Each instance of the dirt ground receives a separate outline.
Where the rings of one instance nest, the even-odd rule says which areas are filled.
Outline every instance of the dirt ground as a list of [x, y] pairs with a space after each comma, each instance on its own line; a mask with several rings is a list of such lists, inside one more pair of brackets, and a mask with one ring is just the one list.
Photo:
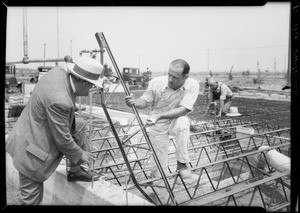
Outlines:
[[[262, 123], [266, 123], [274, 125], [278, 125], [284, 127], [290, 127], [290, 122], [291, 102], [287, 101], [270, 100], [260, 99], [251, 99], [247, 98], [237, 97], [232, 104], [232, 106], [238, 107], [238, 112], [243, 115], [238, 117], [234, 117], [234, 119], [241, 119], [241, 120], [257, 122]], [[194, 119], [199, 120], [208, 120], [214, 118], [212, 115], [204, 117], [202, 116], [205, 109], [205, 99], [199, 97], [196, 104], [193, 112], [189, 116]], [[227, 119], [230, 117], [223, 116], [222, 119]]]
[[[238, 107], [238, 112], [243, 115], [238, 117], [234, 117], [234, 119], [239, 119], [247, 121], [251, 121], [255, 122], [264, 123], [286, 127], [290, 127], [290, 122], [291, 104], [290, 100], [286, 99], [279, 99], [271, 100], [260, 98], [256, 98], [252, 97], [250, 98], [246, 97], [236, 97], [232, 105], [233, 106]], [[190, 113], [188, 115], [191, 119], [200, 121], [205, 120], [210, 120], [214, 119], [214, 115], [203, 116], [205, 112], [206, 106], [206, 102], [205, 98], [199, 95], [195, 105], [194, 106], [194, 110]], [[129, 112], [132, 112], [131, 108], [127, 107], [124, 101], [125, 95], [126, 94], [120, 93], [114, 95], [110, 97], [107, 103], [107, 107], [118, 109]], [[101, 106], [100, 97], [95, 97], [93, 103], [96, 105]], [[135, 97], [139, 97], [144, 92], [140, 91], [132, 91]], [[139, 110], [140, 113], [147, 114], [149, 113], [149, 108], [144, 110]], [[228, 119], [231, 117], [222, 116], [221, 119]], [[83, 99], [83, 103], [87, 102]]]

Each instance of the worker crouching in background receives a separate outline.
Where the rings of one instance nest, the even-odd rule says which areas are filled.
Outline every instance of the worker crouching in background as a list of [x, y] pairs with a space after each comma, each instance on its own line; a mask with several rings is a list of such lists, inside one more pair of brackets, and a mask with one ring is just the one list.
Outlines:
[[[209, 78], [211, 79], [208, 79], [208, 84], [210, 88], [208, 93], [208, 97], [206, 114], [208, 113], [212, 106], [211, 105], [212, 102], [217, 102], [216, 111], [211, 113], [215, 114], [216, 112], [216, 117], [221, 117], [221, 115], [224, 115], [229, 112], [230, 107], [234, 98], [233, 97], [233, 93], [227, 85], [223, 83], [215, 81], [213, 78]], [[219, 101], [219, 105], [218, 103]]]
[[38, 205], [42, 203], [43, 195], [43, 182], [49, 178], [56, 169], [64, 155], [70, 162], [70, 169], [67, 175], [68, 181], [92, 181], [92, 174], [85, 170], [79, 165], [85, 162], [89, 163], [96, 158], [92, 155], [85, 133], [86, 129], [84, 120], [80, 118], [75, 118], [75, 104], [76, 96], [87, 96], [90, 90], [94, 85], [102, 88], [102, 82], [97, 81], [103, 69], [102, 65], [94, 59], [87, 57], [80, 57], [76, 64], [68, 63], [66, 70], [58, 66], [47, 72], [36, 85], [26, 106], [14, 126], [8, 137], [7, 152], [12, 156], [14, 167], [18, 170], [22, 203], [24, 205]]

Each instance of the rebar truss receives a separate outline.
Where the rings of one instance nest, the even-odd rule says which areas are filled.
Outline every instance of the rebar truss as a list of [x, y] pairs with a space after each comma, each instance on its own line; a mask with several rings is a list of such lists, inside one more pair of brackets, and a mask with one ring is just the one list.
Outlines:
[[[288, 208], [290, 204], [290, 174], [280, 173], [272, 168], [265, 155], [266, 150], [258, 151], [259, 146], [266, 145], [289, 156], [290, 150], [290, 129], [268, 124], [257, 123], [232, 119], [202, 122], [191, 121], [190, 141], [188, 150], [191, 161], [190, 163], [191, 171], [198, 176], [198, 180], [192, 185], [184, 180], [176, 171], [176, 161], [175, 157], [176, 143], [175, 138], [170, 137], [168, 173], [166, 176], [178, 205], [236, 205], [261, 206], [269, 211]], [[134, 119], [130, 124], [123, 126], [115, 122], [114, 126], [122, 143], [122, 148], [126, 154], [131, 169], [141, 189], [148, 195], [152, 194], [150, 201], [158, 205], [173, 205], [170, 198], [166, 200], [160, 196], [159, 189], [163, 188], [161, 184], [161, 178], [151, 178], [150, 172], [151, 150], [148, 146], [143, 135]], [[95, 166], [96, 172], [105, 176], [106, 180], [124, 187], [126, 185], [127, 189], [136, 195], [143, 196], [133, 182], [131, 177], [127, 178], [128, 169], [120, 152], [120, 148], [117, 144], [116, 139], [109, 125], [99, 123], [88, 132], [91, 137], [91, 146], [94, 147], [93, 151], [98, 159]], [[237, 126], [255, 129], [255, 134], [240, 136], [236, 131]], [[253, 157], [260, 153], [260, 161], [264, 162], [266, 168], [259, 168], [253, 161]], [[268, 186], [272, 192], [272, 196], [263, 190]], [[94, 118], [93, 123], [97, 123], [97, 119]]]

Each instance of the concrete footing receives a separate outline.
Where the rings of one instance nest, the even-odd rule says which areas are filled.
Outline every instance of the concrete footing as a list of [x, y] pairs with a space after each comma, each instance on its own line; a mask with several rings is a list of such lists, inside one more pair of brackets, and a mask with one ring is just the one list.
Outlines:
[[[91, 182], [83, 182], [79, 181], [75, 182], [68, 182], [66, 176], [66, 170], [65, 165], [59, 165], [57, 169], [44, 183], [44, 196], [42, 205], [98, 205], [115, 206], [113, 205], [123, 206], [127, 205], [132, 206], [149, 206], [153, 205], [153, 204], [144, 199], [129, 192], [127, 192], [121, 187], [110, 183], [100, 178], [98, 181], [94, 181], [93, 186]], [[6, 179], [7, 183], [9, 182], [19, 188], [18, 171], [14, 167], [10, 155], [6, 152]]]

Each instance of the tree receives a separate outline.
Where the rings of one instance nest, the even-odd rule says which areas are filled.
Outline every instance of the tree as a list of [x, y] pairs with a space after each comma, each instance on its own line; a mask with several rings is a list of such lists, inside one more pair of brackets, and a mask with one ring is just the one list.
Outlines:
[[144, 72], [142, 74], [141, 79], [142, 77], [141, 81], [142, 81], [141, 83], [143, 87], [147, 87], [148, 86], [148, 82], [152, 79], [152, 72], [147, 68], [148, 69]]
[[260, 64], [258, 60], [257, 62], [257, 68], [258, 72], [257, 73], [257, 77], [253, 79], [253, 83], [256, 84], [261, 84], [263, 80], [262, 79], [261, 75]]
[[232, 66], [229, 73], [229, 78], [227, 79], [232, 80], [233, 78], [233, 73], [232, 75], [233, 66], [232, 64]]
[[245, 73], [245, 76], [250, 76], [250, 71], [248, 69]]
[[107, 67], [109, 66], [106, 64], [104, 64], [103, 69], [103, 73], [105, 77], [110, 78], [112, 76], [113, 72], [111, 67]]

